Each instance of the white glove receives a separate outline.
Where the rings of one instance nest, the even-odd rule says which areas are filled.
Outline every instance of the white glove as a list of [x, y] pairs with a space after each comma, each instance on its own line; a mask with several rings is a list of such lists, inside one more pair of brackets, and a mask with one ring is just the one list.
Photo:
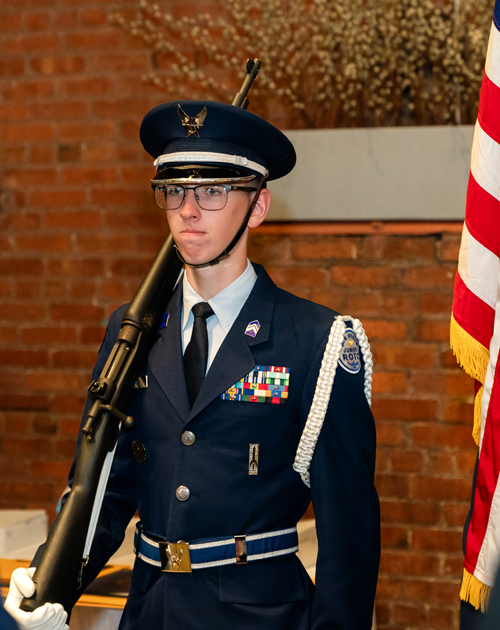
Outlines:
[[67, 614], [62, 605], [57, 603], [53, 604], [47, 603], [31, 612], [25, 612], [19, 608], [23, 597], [31, 597], [35, 591], [35, 585], [31, 579], [36, 568], [23, 569], [25, 568], [17, 568], [12, 574], [10, 584], [9, 592], [4, 604], [4, 608], [14, 619], [21, 630], [69, 630], [69, 626], [65, 623], [67, 618]]

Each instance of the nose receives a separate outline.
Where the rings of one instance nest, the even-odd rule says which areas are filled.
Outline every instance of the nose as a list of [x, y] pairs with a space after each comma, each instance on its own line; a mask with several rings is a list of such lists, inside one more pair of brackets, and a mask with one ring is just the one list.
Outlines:
[[197, 201], [194, 189], [187, 188], [185, 191], [185, 194], [183, 202], [181, 206], [181, 213], [185, 218], [193, 216], [200, 216], [200, 208]]

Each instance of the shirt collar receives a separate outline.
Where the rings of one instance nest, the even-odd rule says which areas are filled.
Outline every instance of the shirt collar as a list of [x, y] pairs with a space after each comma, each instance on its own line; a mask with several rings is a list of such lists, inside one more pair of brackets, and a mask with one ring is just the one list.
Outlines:
[[[219, 293], [208, 301], [214, 312], [225, 334], [227, 334], [232, 326], [247, 299], [250, 294], [257, 279], [257, 275], [250, 261], [247, 258], [247, 266], [244, 272], [234, 281]], [[187, 326], [192, 323], [193, 317], [191, 310], [193, 306], [199, 302], [207, 301], [200, 297], [189, 283], [185, 272], [183, 278], [183, 307], [182, 328], [183, 332]]]

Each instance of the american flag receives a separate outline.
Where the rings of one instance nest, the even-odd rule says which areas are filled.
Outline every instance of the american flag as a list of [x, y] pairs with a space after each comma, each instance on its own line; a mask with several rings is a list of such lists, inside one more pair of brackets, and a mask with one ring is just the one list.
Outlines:
[[500, 65], [500, 0], [496, 0], [485, 66], [471, 156], [471, 167], [467, 195], [466, 210], [455, 286], [451, 325], [451, 345], [459, 363], [476, 381], [476, 388], [473, 435], [480, 448], [473, 492], [471, 517], [467, 530], [463, 580], [460, 597], [478, 609], [484, 610], [489, 590], [493, 583], [500, 553], [500, 364], [499, 360], [500, 344]]

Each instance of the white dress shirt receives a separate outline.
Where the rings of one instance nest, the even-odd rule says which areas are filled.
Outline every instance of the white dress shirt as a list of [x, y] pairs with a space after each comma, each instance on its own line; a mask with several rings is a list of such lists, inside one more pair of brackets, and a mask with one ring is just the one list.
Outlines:
[[[245, 271], [239, 277], [223, 290], [208, 301], [215, 314], [207, 318], [207, 327], [209, 351], [207, 365], [207, 372], [225, 338], [250, 294], [257, 279], [256, 272], [248, 259]], [[184, 272], [183, 279], [182, 343], [183, 354], [191, 338], [194, 321], [192, 308], [195, 304], [206, 301], [193, 290]]]

